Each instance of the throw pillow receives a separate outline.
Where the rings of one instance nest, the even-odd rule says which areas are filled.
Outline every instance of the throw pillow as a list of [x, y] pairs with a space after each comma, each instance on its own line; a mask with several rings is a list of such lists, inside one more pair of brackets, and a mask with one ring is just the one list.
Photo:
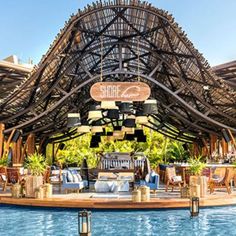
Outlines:
[[76, 183], [80, 182], [78, 177], [77, 174], [72, 174], [73, 176], [73, 182]]
[[173, 176], [172, 179], [174, 182], [178, 182], [182, 181], [182, 177], [180, 176]]
[[157, 174], [156, 173], [153, 169], [150, 173], [150, 181], [149, 179], [150, 183], [155, 183], [155, 179]]
[[74, 180], [73, 181], [73, 176], [71, 172], [69, 171], [67, 171], [67, 182], [73, 182]]
[[145, 178], [145, 180], [148, 184], [150, 181], [150, 174], [147, 174]]
[[79, 182], [82, 182], [83, 181], [81, 175], [78, 173], [76, 174]]

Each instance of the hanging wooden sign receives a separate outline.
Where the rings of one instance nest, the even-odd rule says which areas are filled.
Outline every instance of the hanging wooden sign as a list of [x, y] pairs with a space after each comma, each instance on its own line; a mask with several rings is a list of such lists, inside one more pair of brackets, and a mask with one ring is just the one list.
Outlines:
[[97, 101], [143, 101], [149, 98], [150, 94], [151, 94], [150, 87], [146, 84], [142, 82], [98, 82], [93, 85], [90, 90], [90, 94], [93, 99]]

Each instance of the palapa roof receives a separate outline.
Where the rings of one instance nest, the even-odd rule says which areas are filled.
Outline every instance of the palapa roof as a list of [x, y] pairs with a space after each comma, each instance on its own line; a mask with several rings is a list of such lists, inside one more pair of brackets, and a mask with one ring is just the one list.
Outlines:
[[[207, 62], [188, 39], [185, 32], [181, 29], [168, 12], [158, 9], [147, 3], [134, 0], [110, 0], [106, 2], [97, 2], [87, 6], [83, 11], [79, 10], [76, 14], [72, 16], [60, 32], [39, 64], [22, 84], [2, 99], [0, 103], [0, 121], [6, 124], [6, 134], [15, 128], [22, 129], [24, 136], [31, 132], [35, 132], [38, 138], [49, 137], [60, 132], [64, 134], [55, 139], [60, 139], [77, 135], [75, 130], [66, 129], [67, 113], [73, 111], [80, 111], [83, 118], [87, 115], [90, 104], [94, 103], [89, 93], [90, 86], [99, 80], [102, 60], [103, 76], [103, 81], [136, 81], [140, 75], [142, 81], [149, 84], [152, 92], [151, 96], [158, 101], [159, 114], [154, 116], [154, 121], [149, 126], [170, 137], [180, 140], [191, 141], [214, 134], [220, 136], [223, 128], [230, 129], [236, 133], [236, 94], [235, 90], [214, 74]], [[135, 106], [140, 107], [139, 102]]]

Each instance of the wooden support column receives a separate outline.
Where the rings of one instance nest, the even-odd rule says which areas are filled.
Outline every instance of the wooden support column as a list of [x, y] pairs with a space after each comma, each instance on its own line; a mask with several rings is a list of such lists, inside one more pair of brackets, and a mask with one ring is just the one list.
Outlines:
[[27, 154], [29, 155], [34, 154], [36, 150], [35, 139], [35, 134], [31, 133], [27, 139], [27, 148], [28, 146], [27, 150], [28, 150]]
[[236, 142], [234, 137], [231, 131], [231, 130], [228, 129], [228, 132], [230, 136], [232, 143], [234, 145], [235, 151], [236, 149]]
[[15, 129], [13, 130], [11, 131], [13, 132], [11, 132], [9, 137], [8, 138], [7, 142], [6, 142], [3, 155], [6, 155], [7, 156], [9, 152], [10, 145], [14, 134], [15, 133]]
[[3, 134], [5, 127], [5, 125], [1, 123], [0, 124], [0, 158], [2, 158], [4, 149], [4, 132]]
[[216, 135], [212, 135], [211, 133], [210, 138], [210, 153], [211, 155], [216, 152], [217, 148], [217, 139], [218, 139]]
[[202, 149], [202, 154], [203, 156], [207, 156], [208, 158], [212, 156], [211, 155], [208, 147], [208, 143], [206, 139], [202, 138], [202, 139], [204, 146]]
[[199, 147], [198, 143], [194, 142], [193, 145], [193, 153], [191, 153], [195, 156], [197, 156], [201, 153], [199, 151]]
[[223, 137], [221, 141], [222, 153], [223, 158], [228, 152], [228, 143], [226, 142], [225, 141]]

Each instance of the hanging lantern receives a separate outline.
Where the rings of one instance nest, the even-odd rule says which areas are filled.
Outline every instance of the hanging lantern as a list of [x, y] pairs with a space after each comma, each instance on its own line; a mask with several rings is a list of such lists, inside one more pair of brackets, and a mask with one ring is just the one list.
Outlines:
[[79, 236], [87, 236], [91, 235], [91, 212], [86, 210], [85, 210], [78, 212], [78, 230]]
[[198, 216], [199, 214], [199, 197], [193, 197], [191, 198], [190, 199], [190, 213], [191, 217]]
[[107, 118], [112, 119], [119, 119], [119, 110], [115, 109], [109, 109], [107, 112]]
[[120, 112], [120, 113], [125, 114], [132, 114], [133, 112], [133, 103], [131, 102], [122, 102], [122, 104], [121, 102], [119, 106]]
[[123, 126], [122, 127], [122, 131], [126, 133], [127, 134], [134, 134], [135, 132], [135, 128], [131, 128]]
[[88, 114], [88, 120], [97, 120], [103, 118], [102, 111], [95, 108], [97, 107], [94, 105], [92, 106], [91, 107]]
[[132, 127], [130, 128], [135, 127], [135, 116], [133, 115], [131, 115], [127, 117], [123, 122], [123, 126], [128, 127]]
[[136, 116], [135, 123], [138, 124], [147, 124], [148, 122], [148, 117], [144, 115], [143, 111], [138, 111], [136, 112]]
[[114, 127], [113, 136], [114, 138], [119, 140], [123, 140], [124, 134], [123, 130], [122, 132], [122, 127], [120, 126], [116, 126]]
[[89, 133], [90, 131], [90, 126], [88, 125], [82, 125], [78, 127], [77, 130], [78, 133]]
[[96, 132], [95, 135], [98, 136], [106, 136], [106, 132], [104, 127], [102, 132]]
[[134, 141], [135, 139], [135, 135], [133, 134], [126, 134], [124, 138], [126, 140], [130, 141]]
[[80, 117], [80, 113], [68, 113], [68, 116], [67, 127], [71, 128], [72, 127], [79, 126], [81, 123]]
[[115, 101], [102, 101], [101, 104], [101, 109], [117, 109], [118, 111], [118, 106], [117, 108]]
[[158, 114], [157, 101], [156, 99], [149, 99], [145, 101], [143, 105], [143, 111], [144, 115], [153, 114]]
[[99, 125], [95, 125], [91, 127], [91, 132], [94, 133], [102, 133], [103, 131], [103, 127]]
[[146, 142], [147, 140], [146, 135], [141, 135], [137, 137], [137, 142]]
[[144, 136], [144, 133], [142, 129], [135, 129], [135, 132], [134, 133], [136, 137], [140, 136]]

